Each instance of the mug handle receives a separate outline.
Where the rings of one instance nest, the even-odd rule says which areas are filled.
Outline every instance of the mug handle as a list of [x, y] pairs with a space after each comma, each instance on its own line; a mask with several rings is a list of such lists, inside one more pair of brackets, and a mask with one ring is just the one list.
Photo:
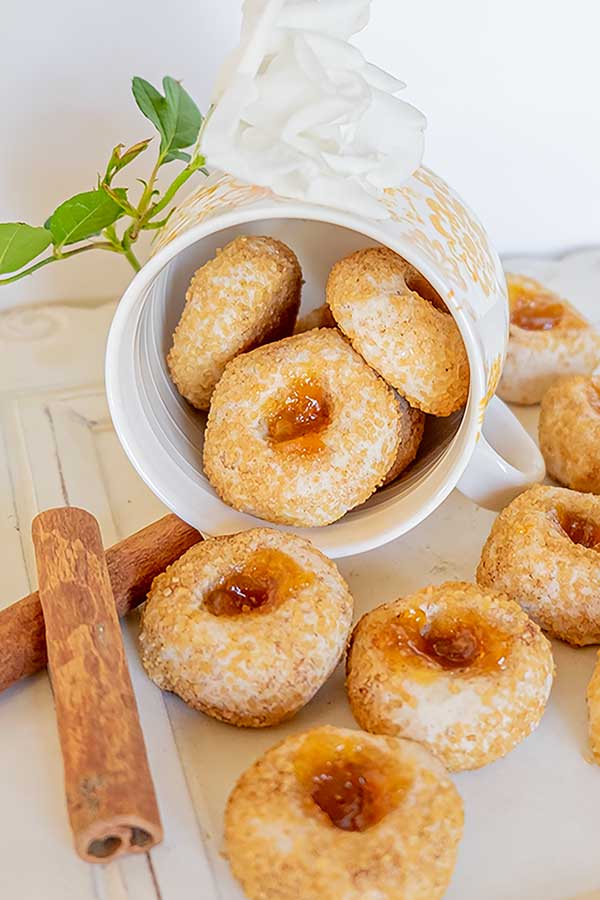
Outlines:
[[543, 480], [545, 473], [545, 463], [538, 447], [513, 413], [498, 397], [494, 396], [488, 406], [482, 431], [468, 466], [457, 484], [458, 489], [477, 504], [488, 509], [499, 511], [526, 488]]

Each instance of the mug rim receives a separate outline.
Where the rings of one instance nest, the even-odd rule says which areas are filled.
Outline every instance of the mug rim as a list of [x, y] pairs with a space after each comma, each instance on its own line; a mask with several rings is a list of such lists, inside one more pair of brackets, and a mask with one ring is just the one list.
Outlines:
[[[381, 228], [378, 220], [362, 220], [350, 213], [314, 204], [268, 198], [259, 200], [246, 206], [211, 215], [174, 238], [149, 259], [131, 281], [121, 298], [111, 325], [106, 348], [105, 383], [109, 410], [119, 440], [134, 468], [153, 493], [173, 512], [185, 519], [189, 519], [163, 486], [150, 476], [140, 461], [141, 452], [135, 445], [134, 429], [122, 414], [121, 394], [124, 388], [117, 377], [118, 360], [126, 330], [132, 316], [137, 313], [138, 320], [146, 303], [150, 287], [168, 263], [191, 245], [225, 229], [268, 219], [293, 219], [319, 222], [348, 229], [377, 242], [404, 257], [426, 277], [444, 300], [458, 326], [466, 348], [470, 370], [469, 395], [461, 422], [449, 445], [425, 482], [424, 486], [450, 452], [454, 451], [456, 457], [444, 482], [411, 512], [396, 523], [373, 529], [368, 536], [354, 539], [350, 536], [324, 548], [316, 535], [341, 526], [345, 517], [330, 525], [306, 529], [283, 526], [287, 530], [303, 534], [335, 558], [361, 553], [383, 545], [414, 528], [437, 508], [457, 485], [471, 458], [479, 430], [479, 405], [487, 390], [483, 354], [479, 351], [471, 320], [440, 274], [412, 243], [401, 235], [395, 240]], [[378, 508], [363, 510], [361, 521], [382, 516], [384, 509]], [[357, 520], [344, 522], [345, 530], [351, 531]], [[265, 520], [264, 526], [283, 528]], [[204, 534], [210, 534], [210, 530], [202, 527]]]

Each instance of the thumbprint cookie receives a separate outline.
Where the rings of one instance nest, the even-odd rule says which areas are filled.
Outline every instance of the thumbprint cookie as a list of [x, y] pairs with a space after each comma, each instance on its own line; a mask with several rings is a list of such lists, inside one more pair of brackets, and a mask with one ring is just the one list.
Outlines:
[[239, 779], [228, 800], [225, 815], [225, 848], [227, 857], [249, 900], [367, 900], [438, 900], [443, 896], [453, 871], [463, 826], [462, 801], [442, 765], [424, 748], [413, 742], [327, 726], [291, 736], [265, 753]]
[[600, 643], [600, 497], [550, 486], [537, 485], [518, 496], [496, 519], [483, 549], [476, 579], [481, 586], [507, 592], [549, 634], [577, 646]]
[[528, 405], [539, 403], [545, 391], [558, 376], [570, 374], [589, 374], [600, 361], [600, 334], [591, 325], [570, 303], [535, 280], [521, 275], [507, 274], [510, 311], [510, 333], [506, 359], [498, 391], [499, 396], [506, 401]]
[[553, 660], [549, 643], [537, 625], [509, 597], [462, 582], [448, 582], [383, 605], [364, 615], [354, 630], [347, 658], [347, 689], [352, 711], [359, 725], [370, 732], [410, 738], [427, 746], [451, 771], [479, 768], [507, 754], [537, 726], [543, 713], [553, 680]]
[[140, 639], [142, 661], [150, 677], [162, 689], [174, 692], [192, 707], [233, 725], [259, 727], [272, 725], [292, 716], [309, 701], [333, 671], [343, 653], [351, 625], [353, 600], [335, 565], [307, 541], [290, 534], [261, 528], [234, 535], [208, 539], [194, 546], [153, 581], [142, 615]]
[[208, 418], [204, 447], [204, 466], [207, 477], [221, 498], [233, 508], [275, 522], [299, 526], [328, 525], [368, 498], [382, 484], [395, 461], [400, 441], [400, 410], [393, 392], [353, 349], [336, 329], [317, 329], [261, 347], [230, 361], [215, 390]]

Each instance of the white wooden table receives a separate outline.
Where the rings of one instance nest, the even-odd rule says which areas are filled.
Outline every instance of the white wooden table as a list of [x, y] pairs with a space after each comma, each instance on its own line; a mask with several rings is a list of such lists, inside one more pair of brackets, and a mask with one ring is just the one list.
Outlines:
[[[73, 853], [65, 811], [61, 763], [49, 681], [44, 672], [0, 695], [0, 900], [227, 900], [242, 897], [219, 853], [223, 802], [236, 777], [260, 752], [288, 733], [319, 722], [353, 725], [344, 697], [340, 670], [296, 720], [278, 728], [255, 732], [236, 730], [189, 710], [175, 697], [163, 696], [142, 673], [136, 650], [137, 615], [132, 615], [124, 628], [130, 664], [166, 832], [165, 843], [149, 853], [100, 867], [83, 864]], [[0, 317], [0, 567], [1, 605], [7, 605], [35, 587], [35, 570], [29, 532], [32, 518], [41, 508], [68, 503], [89, 508], [99, 519], [107, 546], [165, 512], [130, 467], [112, 430], [102, 384], [104, 342], [115, 304], [94, 307], [52, 307], [16, 310]], [[455, 779], [466, 803], [466, 831], [448, 900], [600, 900], [600, 770], [586, 762], [585, 686], [593, 663], [593, 650], [575, 651], [556, 645], [558, 675], [548, 710], [538, 731], [502, 762]], [[454, 493], [432, 517], [409, 535], [375, 552], [342, 561], [340, 566], [357, 600], [357, 613], [427, 583], [459, 578], [471, 579], [493, 516]], [[574, 298], [596, 321], [600, 321], [600, 252], [588, 252], [554, 263], [528, 261], [521, 270], [539, 274]], [[521, 420], [534, 432], [537, 411], [522, 410]]]

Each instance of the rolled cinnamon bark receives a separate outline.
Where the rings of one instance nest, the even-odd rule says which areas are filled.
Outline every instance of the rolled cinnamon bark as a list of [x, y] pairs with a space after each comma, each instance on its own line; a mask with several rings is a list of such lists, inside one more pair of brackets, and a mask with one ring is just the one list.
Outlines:
[[76, 508], [46, 510], [33, 520], [32, 530], [39, 580], [39, 594], [45, 622], [49, 670], [52, 683], [63, 761], [68, 812], [77, 852], [85, 861], [103, 863], [129, 852], [145, 852], [162, 840], [163, 832], [130, 677], [98, 523], [90, 513]]
[[[167, 515], [108, 549], [106, 559], [118, 614], [122, 616], [144, 601], [154, 577], [165, 569], [202, 538], [198, 532], [174, 515]], [[47, 661], [44, 621], [37, 591], [0, 611], [0, 692], [16, 682], [44, 668]]]

